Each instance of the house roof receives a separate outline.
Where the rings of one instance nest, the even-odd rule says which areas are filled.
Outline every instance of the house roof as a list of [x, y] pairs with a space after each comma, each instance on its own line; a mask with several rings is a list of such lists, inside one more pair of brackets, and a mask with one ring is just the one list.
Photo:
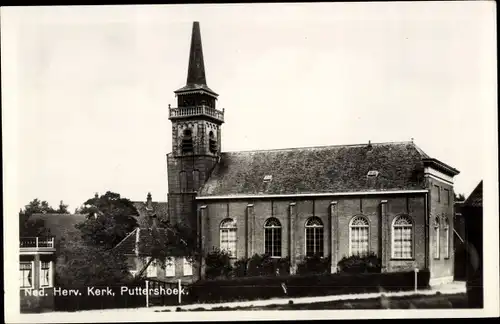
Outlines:
[[150, 214], [148, 213], [156, 214], [157, 218], [162, 219], [167, 219], [168, 217], [168, 203], [166, 202], [157, 202], [153, 201], [152, 204], [152, 209], [150, 212], [147, 208], [147, 202], [133, 201], [132, 203], [137, 210], [139, 214], [139, 217], [143, 218], [147, 218]]
[[464, 205], [470, 207], [482, 207], [483, 191], [483, 182], [482, 179], [479, 183], [466, 200], [465, 199]]
[[[222, 153], [220, 161], [214, 169], [210, 177], [201, 189], [199, 197], [271, 194], [300, 194], [338, 192], [411, 190], [424, 189], [424, 161], [430, 157], [412, 142], [391, 142], [389, 143], [376, 143], [314, 147], [253, 151], [231, 152]], [[369, 171], [378, 171], [371, 174], [379, 174], [374, 177], [368, 177]]]
[[[154, 236], [151, 228], [138, 227], [130, 233], [119, 243], [115, 246], [115, 250], [126, 255], [136, 255], [136, 246], [139, 250], [139, 255], [149, 255], [154, 242], [155, 236]], [[168, 240], [170, 231], [169, 231], [164, 228], [157, 228], [159, 238], [165, 238], [165, 240]]]
[[49, 213], [45, 214], [39, 213], [34, 213], [28, 220], [36, 220], [40, 219], [44, 221], [44, 227], [48, 229], [50, 234], [54, 236], [58, 239], [62, 238], [63, 236], [72, 235], [79, 230], [74, 226], [78, 224], [85, 221], [88, 215], [80, 214], [55, 214]]

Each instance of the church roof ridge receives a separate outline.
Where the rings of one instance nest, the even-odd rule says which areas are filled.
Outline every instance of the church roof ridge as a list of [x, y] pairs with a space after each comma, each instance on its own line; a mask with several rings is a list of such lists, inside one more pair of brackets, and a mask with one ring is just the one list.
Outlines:
[[305, 150], [326, 149], [332, 148], [351, 147], [362, 147], [372, 145], [378, 146], [385, 145], [401, 145], [410, 144], [417, 148], [417, 151], [425, 157], [429, 156], [417, 146], [414, 142], [410, 141], [390, 141], [386, 142], [381, 142], [371, 143], [373, 142], [365, 143], [345, 144], [323, 145], [296, 147], [281, 148], [269, 149], [245, 150], [235, 151], [225, 151], [221, 154], [230, 154], [249, 153], [253, 153], [281, 151]]

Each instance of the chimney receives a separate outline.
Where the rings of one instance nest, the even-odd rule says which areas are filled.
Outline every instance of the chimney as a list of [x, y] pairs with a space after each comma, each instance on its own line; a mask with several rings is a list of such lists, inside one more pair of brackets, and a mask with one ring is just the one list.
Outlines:
[[146, 209], [151, 210], [153, 209], [152, 200], [152, 196], [150, 192], [148, 192], [147, 196], [146, 205]]

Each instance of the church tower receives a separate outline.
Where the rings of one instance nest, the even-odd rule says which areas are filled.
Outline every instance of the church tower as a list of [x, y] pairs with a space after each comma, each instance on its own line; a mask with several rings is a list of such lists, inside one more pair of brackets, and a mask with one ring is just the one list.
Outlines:
[[224, 111], [216, 110], [216, 105], [218, 94], [209, 88], [206, 80], [203, 55], [199, 22], [193, 22], [186, 86], [174, 91], [177, 98], [177, 107], [169, 107], [169, 118], [172, 123], [172, 152], [167, 155], [169, 193], [168, 197], [170, 222], [185, 222], [195, 227], [196, 221], [196, 205], [195, 198], [199, 189], [209, 177], [210, 173], [220, 157], [221, 141], [221, 126], [224, 121]]

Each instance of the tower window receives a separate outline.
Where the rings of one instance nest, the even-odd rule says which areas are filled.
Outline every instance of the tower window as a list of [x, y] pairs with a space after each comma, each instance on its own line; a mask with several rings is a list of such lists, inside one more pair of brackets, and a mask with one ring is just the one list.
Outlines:
[[217, 153], [217, 143], [215, 139], [214, 134], [212, 131], [210, 131], [209, 136], [209, 149], [211, 153]]
[[192, 132], [190, 129], [186, 129], [183, 134], [182, 145], [182, 152], [185, 153], [192, 153], [193, 151], [193, 145]]

